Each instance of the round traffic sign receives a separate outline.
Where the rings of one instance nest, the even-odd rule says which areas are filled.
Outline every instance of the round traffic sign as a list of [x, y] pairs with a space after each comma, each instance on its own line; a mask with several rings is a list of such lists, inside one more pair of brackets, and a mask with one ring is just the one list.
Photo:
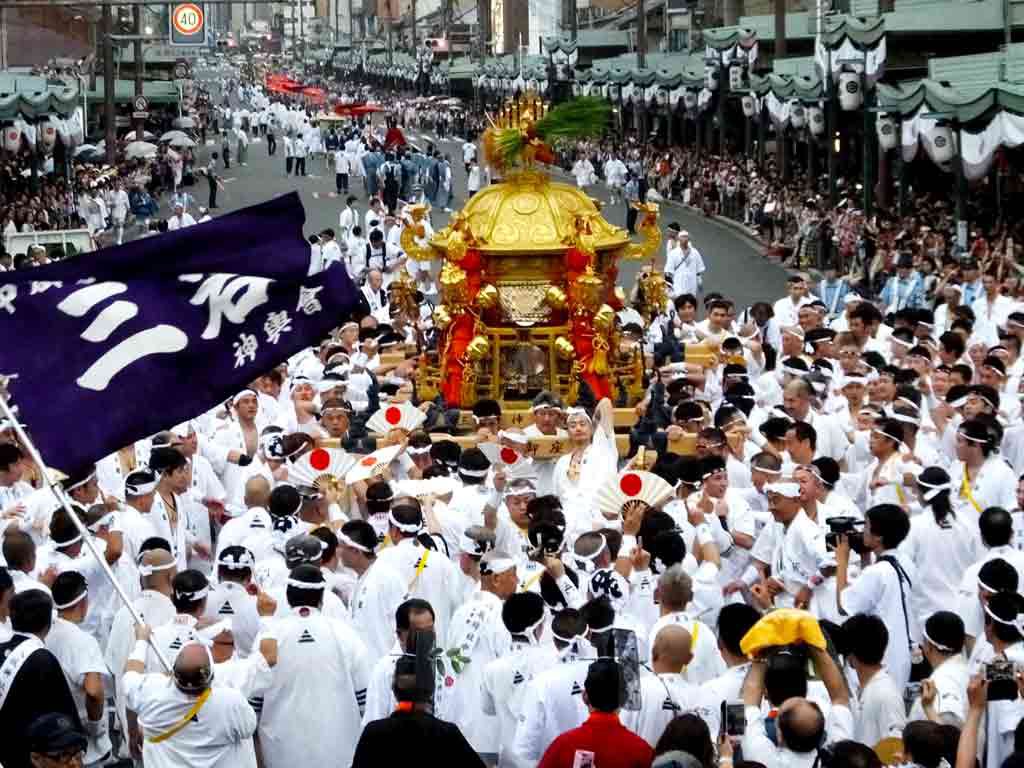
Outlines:
[[185, 3], [174, 6], [172, 17], [172, 23], [176, 31], [183, 35], [191, 35], [195, 34], [201, 30], [203, 26], [204, 18], [203, 12], [199, 5], [192, 3]]
[[134, 102], [134, 106], [136, 111], [142, 112], [147, 110], [148, 106], [148, 99], [144, 96], [140, 95], [135, 97]]
[[183, 80], [188, 79], [189, 73], [189, 67], [187, 63], [183, 62], [177, 62], [174, 67], [173, 73], [176, 80]]

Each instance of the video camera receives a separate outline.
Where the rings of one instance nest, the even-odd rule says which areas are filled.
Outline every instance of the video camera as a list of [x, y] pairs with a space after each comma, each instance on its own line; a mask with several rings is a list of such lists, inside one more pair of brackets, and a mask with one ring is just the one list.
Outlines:
[[864, 543], [863, 532], [864, 521], [854, 517], [846, 516], [836, 516], [825, 521], [829, 529], [825, 537], [827, 550], [833, 551], [837, 548], [839, 536], [846, 536], [853, 551], [861, 555], [868, 551]]

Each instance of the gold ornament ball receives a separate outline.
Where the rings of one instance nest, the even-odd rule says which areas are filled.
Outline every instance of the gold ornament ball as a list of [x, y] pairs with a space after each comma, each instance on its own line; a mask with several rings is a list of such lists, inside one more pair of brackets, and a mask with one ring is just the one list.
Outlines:
[[476, 305], [482, 309], [489, 309], [497, 305], [499, 296], [496, 287], [492, 284], [484, 284], [479, 290], [475, 299]]
[[607, 333], [612, 329], [615, 318], [615, 312], [607, 305], [603, 305], [595, 315], [594, 320], [594, 329], [601, 333]]
[[565, 336], [560, 336], [555, 339], [555, 349], [560, 358], [564, 360], [570, 361], [575, 358], [575, 350], [571, 342]]
[[559, 310], [564, 309], [567, 304], [567, 297], [564, 291], [558, 286], [552, 285], [547, 290], [545, 296], [545, 301], [552, 309]]
[[488, 339], [482, 335], [478, 335], [473, 338], [467, 346], [465, 354], [468, 361], [477, 362], [482, 360], [489, 356], [490, 350], [490, 345]]
[[454, 232], [448, 237], [447, 248], [447, 254], [450, 261], [457, 262], [461, 261], [465, 257], [467, 250], [467, 246], [465, 240], [460, 232]]
[[452, 320], [447, 308], [443, 305], [438, 305], [433, 312], [433, 320], [435, 325], [439, 330], [443, 330], [449, 326]]

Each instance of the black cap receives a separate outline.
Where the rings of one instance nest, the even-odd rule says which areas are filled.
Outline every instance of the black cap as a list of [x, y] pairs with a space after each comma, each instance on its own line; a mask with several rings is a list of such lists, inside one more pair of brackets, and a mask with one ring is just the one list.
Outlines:
[[59, 753], [69, 751], [73, 749], [85, 750], [88, 742], [86, 734], [66, 715], [57, 713], [49, 713], [39, 717], [30, 724], [27, 735], [28, 739], [29, 753]]

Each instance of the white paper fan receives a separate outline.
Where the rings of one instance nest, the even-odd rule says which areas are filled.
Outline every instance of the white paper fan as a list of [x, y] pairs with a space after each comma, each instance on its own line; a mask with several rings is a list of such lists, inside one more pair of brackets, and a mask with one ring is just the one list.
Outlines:
[[402, 449], [402, 445], [396, 444], [379, 449], [357, 460], [345, 477], [346, 482], [350, 484], [368, 479], [377, 475], [382, 474], [387, 467], [398, 455]]
[[621, 474], [600, 488], [595, 497], [599, 509], [607, 518], [613, 518], [618, 516], [635, 503], [641, 502], [651, 507], [656, 507], [673, 497], [673, 488], [660, 476], [644, 471], [628, 471]]
[[325, 491], [330, 487], [337, 491], [343, 486], [346, 475], [356, 462], [355, 458], [341, 448], [317, 448], [299, 457], [288, 469], [289, 482]]
[[411, 432], [420, 427], [426, 421], [426, 414], [407, 401], [399, 405], [386, 405], [373, 414], [366, 423], [367, 429], [371, 432], [382, 434], [386, 434], [394, 429], [401, 429], [407, 432]]

